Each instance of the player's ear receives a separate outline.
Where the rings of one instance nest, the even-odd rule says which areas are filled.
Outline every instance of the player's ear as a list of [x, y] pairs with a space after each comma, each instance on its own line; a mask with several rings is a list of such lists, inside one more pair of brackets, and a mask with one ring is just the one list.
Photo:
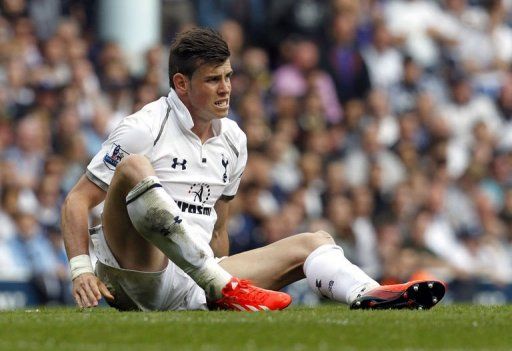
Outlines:
[[188, 79], [184, 74], [180, 73], [176, 73], [173, 77], [173, 81], [175, 89], [175, 90], [183, 93], [187, 92], [189, 83]]

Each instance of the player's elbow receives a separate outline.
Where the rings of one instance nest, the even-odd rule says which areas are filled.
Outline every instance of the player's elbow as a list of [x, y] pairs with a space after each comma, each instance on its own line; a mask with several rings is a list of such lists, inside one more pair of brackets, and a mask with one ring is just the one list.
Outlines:
[[75, 189], [72, 189], [67, 195], [64, 200], [62, 207], [62, 214], [67, 213], [70, 211], [77, 209], [84, 209], [89, 210], [99, 203], [95, 198], [92, 193], [89, 193]]
[[67, 213], [76, 209], [79, 210], [80, 209], [90, 210], [104, 200], [106, 195], [106, 192], [90, 180], [85, 176], [83, 176], [67, 195], [63, 203], [62, 210], [62, 214]]
[[87, 205], [82, 196], [74, 191], [70, 191], [72, 192], [68, 193], [64, 200], [63, 205], [62, 203], [61, 214], [62, 218], [66, 217], [67, 214], [74, 209], [78, 209], [78, 208], [83, 206], [87, 207]]

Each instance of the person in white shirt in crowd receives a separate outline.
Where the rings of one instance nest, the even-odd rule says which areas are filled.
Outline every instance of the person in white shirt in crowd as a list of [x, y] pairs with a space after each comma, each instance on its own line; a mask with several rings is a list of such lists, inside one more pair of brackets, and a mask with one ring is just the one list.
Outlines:
[[424, 68], [430, 70], [436, 69], [442, 60], [439, 44], [450, 44], [455, 39], [452, 33], [439, 26], [439, 18], [442, 17], [442, 12], [437, 2], [426, 0], [391, 0], [385, 5], [384, 12], [384, 17], [395, 42], [403, 48], [405, 52], [409, 55]]
[[373, 89], [370, 93], [367, 99], [368, 111], [367, 117], [371, 118], [378, 124], [378, 139], [381, 144], [388, 148], [392, 147], [398, 140], [400, 135], [400, 129], [397, 117], [391, 110], [388, 94], [385, 89]]
[[344, 160], [345, 177], [351, 186], [360, 186], [368, 183], [370, 175], [370, 168], [375, 164], [379, 166], [382, 172], [381, 184], [383, 192], [387, 192], [392, 191], [397, 184], [404, 180], [406, 175], [404, 166], [401, 161], [395, 154], [390, 151], [379, 141], [378, 128], [377, 124], [374, 122], [367, 125], [363, 132], [361, 147], [350, 150]]
[[401, 52], [396, 47], [392, 45], [392, 39], [385, 22], [381, 20], [376, 20], [373, 25], [373, 33], [372, 42], [364, 48], [362, 54], [368, 67], [371, 83], [374, 88], [388, 89], [399, 82], [402, 77], [403, 72], [403, 67], [402, 63], [403, 59]]
[[451, 164], [457, 164], [455, 168], [450, 167], [452, 176], [460, 176], [467, 166], [468, 159], [465, 155], [471, 146], [472, 138], [472, 131], [475, 125], [479, 122], [484, 122], [492, 136], [498, 134], [502, 127], [502, 123], [494, 102], [487, 96], [474, 92], [469, 77], [463, 72], [454, 72], [450, 82], [451, 84], [451, 96], [449, 101], [439, 107], [439, 115], [447, 124], [451, 133], [450, 148], [453, 152], [449, 154], [455, 158], [447, 161]]

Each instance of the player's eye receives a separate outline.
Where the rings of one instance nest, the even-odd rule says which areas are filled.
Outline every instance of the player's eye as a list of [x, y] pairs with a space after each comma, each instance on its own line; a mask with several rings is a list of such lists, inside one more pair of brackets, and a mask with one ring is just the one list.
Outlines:
[[213, 77], [207, 78], [207, 80], [205, 81], [210, 82], [216, 82], [220, 80], [220, 77], [216, 76], [217, 77]]

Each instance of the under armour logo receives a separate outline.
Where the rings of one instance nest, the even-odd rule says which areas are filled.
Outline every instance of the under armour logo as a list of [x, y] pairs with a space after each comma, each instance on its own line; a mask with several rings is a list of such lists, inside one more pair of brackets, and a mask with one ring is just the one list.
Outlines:
[[320, 289], [322, 286], [322, 281], [318, 279], [317, 278], [315, 284], [318, 289]]
[[221, 162], [223, 166], [225, 169], [225, 171], [223, 175], [223, 182], [226, 183], [227, 181], [227, 167], [229, 163], [229, 160], [227, 158], [226, 159], [222, 153], [222, 160]]
[[178, 158], [173, 158], [173, 164], [171, 166], [174, 170], [179, 164], [182, 168], [180, 169], [185, 170], [186, 168], [186, 166], [187, 160], [185, 159], [184, 158], [182, 162], [178, 162]]
[[182, 221], [179, 216], [175, 216], [174, 219], [174, 224], [180, 224]]

